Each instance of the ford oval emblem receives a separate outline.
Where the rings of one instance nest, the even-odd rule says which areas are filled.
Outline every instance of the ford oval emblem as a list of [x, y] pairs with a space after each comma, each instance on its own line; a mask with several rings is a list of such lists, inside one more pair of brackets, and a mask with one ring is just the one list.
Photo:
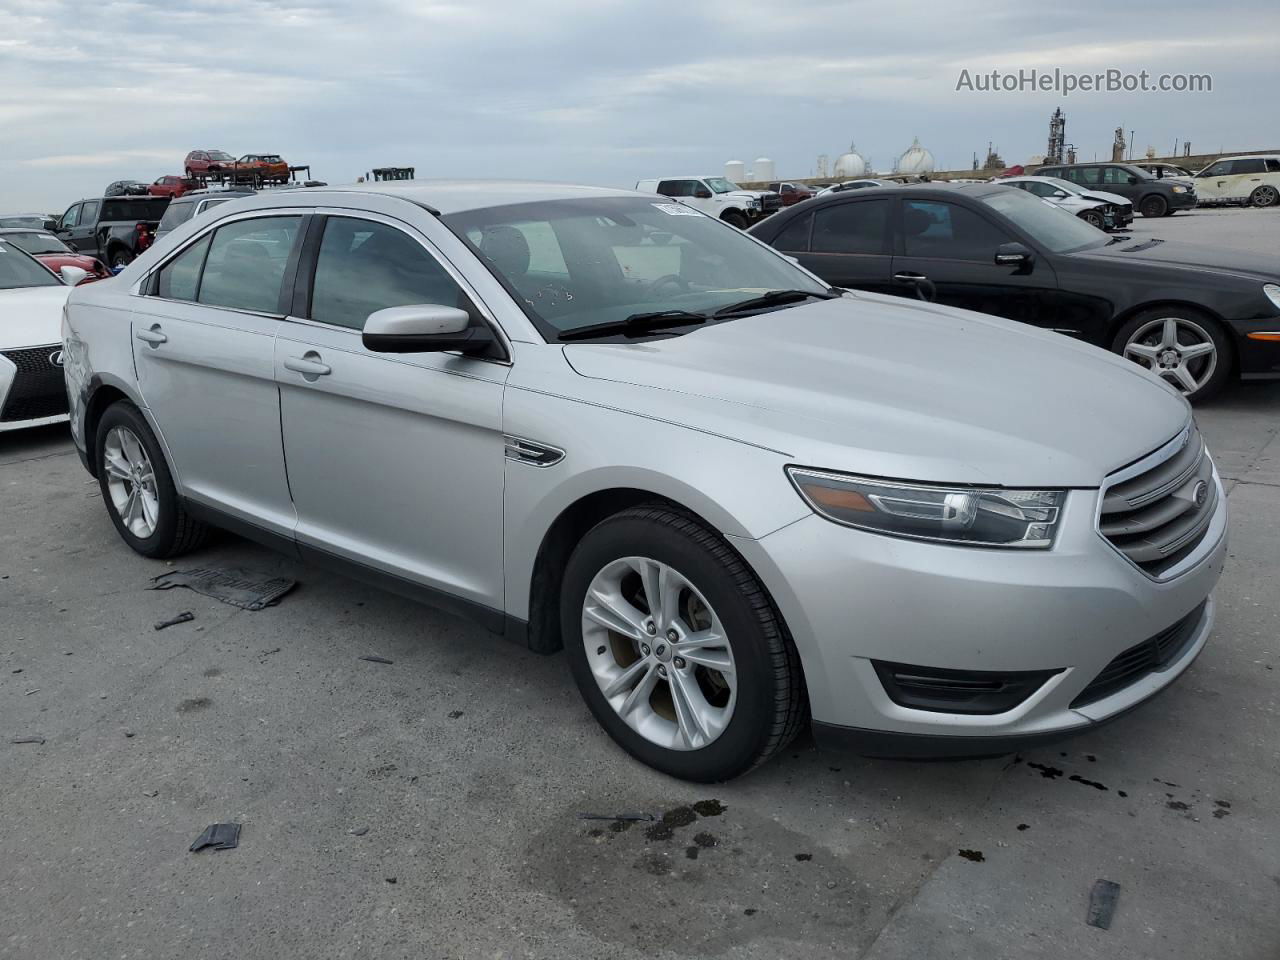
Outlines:
[[1206, 502], [1208, 497], [1209, 487], [1207, 481], [1201, 480], [1195, 487], [1193, 496], [1196, 507], [1202, 507]]
[[58, 367], [63, 367], [64, 363], [64, 353], [61, 349], [49, 355], [48, 359], [51, 365]]

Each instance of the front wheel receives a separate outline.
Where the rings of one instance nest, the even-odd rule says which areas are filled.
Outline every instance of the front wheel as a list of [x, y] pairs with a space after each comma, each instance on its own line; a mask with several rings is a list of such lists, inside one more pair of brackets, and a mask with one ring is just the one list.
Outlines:
[[730, 780], [768, 759], [794, 737], [806, 719], [807, 705], [799, 659], [766, 592], [742, 560], [720, 537], [696, 520], [659, 502], [626, 510], [598, 524], [579, 543], [566, 567], [561, 603], [564, 640], [574, 678], [592, 713], [615, 741], [639, 760], [671, 776], [702, 782]]
[[745, 230], [748, 224], [745, 216], [739, 211], [731, 210], [724, 213], [721, 218], [725, 222], [740, 230]]
[[1143, 366], [1169, 382], [1192, 402], [1203, 400], [1219, 390], [1231, 375], [1232, 365], [1231, 344], [1220, 324], [1215, 320], [1184, 308], [1156, 308], [1135, 316], [1119, 330], [1113, 344], [1114, 351]]
[[1139, 210], [1144, 218], [1156, 218], [1163, 217], [1168, 210], [1168, 202], [1164, 197], [1158, 194], [1154, 194], [1143, 198], [1140, 203]]
[[1100, 230], [1105, 229], [1105, 219], [1103, 215], [1094, 210], [1086, 210], [1080, 214], [1080, 218], [1091, 225]]
[[1274, 186], [1265, 184], [1256, 188], [1251, 194], [1248, 201], [1251, 206], [1263, 208], [1275, 206], [1280, 203], [1280, 191]]

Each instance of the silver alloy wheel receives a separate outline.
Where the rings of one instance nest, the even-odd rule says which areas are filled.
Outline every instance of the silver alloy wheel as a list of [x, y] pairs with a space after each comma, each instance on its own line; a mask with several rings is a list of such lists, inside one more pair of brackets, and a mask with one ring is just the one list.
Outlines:
[[1188, 319], [1171, 317], [1152, 320], [1138, 328], [1130, 337], [1122, 355], [1145, 366], [1158, 375], [1170, 381], [1184, 394], [1194, 393], [1208, 383], [1216, 369], [1218, 361], [1217, 349], [1211, 336], [1200, 324]]
[[1264, 185], [1255, 189], [1251, 198], [1254, 206], [1261, 207], [1267, 207], [1275, 205], [1280, 201], [1280, 190], [1273, 186], [1269, 185]]
[[138, 437], [126, 427], [116, 426], [108, 432], [104, 442], [103, 465], [107, 475], [107, 489], [114, 508], [126, 528], [137, 538], [145, 539], [154, 534], [159, 520], [160, 510], [154, 470], [144, 447]]
[[647, 741], [668, 749], [685, 751], [703, 748], [718, 738], [730, 723], [736, 702], [737, 680], [733, 654], [719, 617], [693, 584], [671, 566], [649, 558], [628, 556], [608, 564], [593, 577], [583, 603], [582, 632], [588, 664], [605, 698], [624, 721]]

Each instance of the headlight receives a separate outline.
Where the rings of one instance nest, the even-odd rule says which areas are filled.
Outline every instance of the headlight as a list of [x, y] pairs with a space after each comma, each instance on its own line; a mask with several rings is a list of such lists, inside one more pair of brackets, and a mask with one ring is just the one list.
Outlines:
[[747, 206], [751, 208], [756, 209], [760, 208], [762, 201], [758, 198], [752, 198], [747, 201]]
[[887, 535], [966, 545], [1046, 549], [1052, 545], [1066, 491], [937, 486], [880, 480], [788, 466], [787, 473], [801, 495], [817, 513], [834, 522]]
[[1280, 285], [1269, 283], [1263, 286], [1263, 292], [1273, 305], [1280, 308]]
[[1173, 185], [1171, 190], [1175, 193], [1181, 194], [1187, 192], [1187, 187], [1178, 185]]

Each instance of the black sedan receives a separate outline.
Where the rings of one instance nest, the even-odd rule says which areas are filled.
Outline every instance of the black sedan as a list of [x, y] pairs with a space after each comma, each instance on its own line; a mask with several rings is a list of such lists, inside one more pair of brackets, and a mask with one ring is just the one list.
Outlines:
[[962, 186], [906, 186], [833, 194], [804, 201], [753, 226], [751, 234], [790, 256], [834, 286], [923, 299], [1016, 320], [1070, 335], [1119, 353], [1157, 373], [1194, 401], [1207, 397], [1235, 375], [1248, 379], [1280, 378], [1280, 267], [1259, 257], [1155, 239], [1110, 236], [1039, 198], [994, 183]]

